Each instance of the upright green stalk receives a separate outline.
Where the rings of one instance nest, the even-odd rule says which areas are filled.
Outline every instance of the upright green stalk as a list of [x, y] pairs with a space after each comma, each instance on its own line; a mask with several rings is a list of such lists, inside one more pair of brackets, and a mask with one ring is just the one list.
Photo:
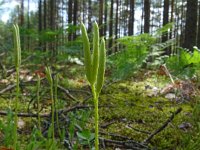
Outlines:
[[51, 70], [49, 67], [44, 68], [47, 70], [45, 70], [46, 72], [46, 76], [48, 81], [50, 85], [50, 92], [52, 103], [52, 113], [51, 111], [52, 115], [51, 121], [52, 123], [51, 122], [52, 135], [52, 142], [54, 142], [54, 136], [55, 138], [54, 129], [54, 119], [55, 105], [54, 97], [53, 92], [53, 82]]
[[18, 111], [18, 105], [19, 101], [20, 89], [19, 85], [20, 83], [19, 79], [19, 75], [21, 60], [21, 51], [20, 42], [19, 29], [18, 25], [13, 25], [14, 35], [14, 46], [15, 56], [15, 60], [16, 76], [16, 93], [15, 108], [15, 112], [14, 125], [15, 123], [14, 130], [14, 150], [18, 149], [17, 148], [17, 125], [18, 121], [17, 123], [18, 117], [17, 115]]
[[56, 122], [58, 130], [59, 135], [61, 138], [61, 133], [59, 123], [58, 110], [58, 96], [57, 92], [58, 88], [58, 75], [56, 75], [55, 78], [55, 104], [56, 118]]
[[85, 24], [81, 23], [81, 27], [83, 43], [84, 51], [84, 56], [85, 68], [86, 76], [92, 90], [93, 97], [94, 101], [95, 113], [95, 150], [98, 150], [99, 148], [98, 132], [99, 132], [98, 126], [99, 122], [98, 105], [98, 100], [99, 94], [101, 91], [104, 81], [105, 65], [106, 57], [105, 42], [103, 38], [101, 39], [101, 43], [99, 48], [99, 29], [97, 23], [95, 22], [93, 26], [93, 54], [91, 55], [88, 36], [84, 25]]
[[98, 93], [97, 95], [96, 91], [94, 84], [91, 88], [92, 90], [94, 102], [94, 106], [95, 110], [94, 109], [95, 115], [94, 113], [95, 119], [95, 150], [98, 150], [99, 141], [98, 138], [99, 126], [98, 128], [99, 121], [98, 106]]
[[41, 80], [39, 75], [38, 74], [37, 88], [37, 107], [38, 121], [38, 127], [41, 133], [41, 121], [39, 111], [40, 113], [40, 92]]

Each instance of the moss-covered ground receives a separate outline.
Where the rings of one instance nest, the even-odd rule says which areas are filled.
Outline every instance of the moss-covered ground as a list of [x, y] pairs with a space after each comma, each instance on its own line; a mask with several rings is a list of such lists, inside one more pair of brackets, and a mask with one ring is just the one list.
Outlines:
[[[142, 143], [152, 133], [164, 124], [177, 109], [182, 108], [182, 111], [174, 117], [174, 118], [162, 131], [158, 133], [149, 141], [148, 146], [153, 149], [163, 150], [186, 149], [184, 150], [196, 149], [199, 145], [200, 121], [199, 117], [200, 111], [200, 107], [198, 94], [182, 101], [174, 99], [165, 98], [165, 95], [160, 94], [161, 89], [171, 83], [171, 82], [167, 76], [160, 76], [153, 70], [149, 75], [146, 71], [142, 71], [127, 80], [113, 81], [106, 77], [106, 81], [99, 99], [99, 110], [100, 120], [99, 124], [100, 128], [100, 137], [116, 140], [120, 140], [115, 136], [110, 136], [111, 134], [119, 136]], [[77, 144], [80, 149], [85, 149], [82, 142], [75, 142], [77, 139], [77, 132], [85, 130], [93, 131], [94, 124], [93, 117], [93, 101], [91, 97], [90, 90], [84, 75], [83, 66], [71, 64], [66, 66], [54, 66], [56, 72], [59, 72], [59, 84], [69, 91], [69, 93], [77, 100], [73, 100], [66, 96], [67, 95], [58, 89], [59, 110], [72, 107], [78, 104], [89, 106], [91, 106], [89, 109], [73, 111], [68, 114], [70, 120], [66, 120], [69, 133], [72, 141]], [[38, 107], [33, 104], [36, 103], [36, 81], [31, 84], [21, 86], [20, 112], [36, 113]], [[19, 130], [20, 131], [19, 136], [22, 137], [21, 143], [26, 143], [30, 135], [33, 131], [33, 127], [37, 125], [37, 118], [22, 118], [24, 123]], [[48, 82], [42, 81], [41, 102], [42, 111], [39, 113], [50, 113], [51, 103], [50, 103]], [[14, 95], [15, 91], [13, 89], [2, 94], [1, 97], [0, 109], [5, 110], [13, 108]], [[1, 84], [2, 89], [11, 83]], [[108, 147], [105, 149], [115, 149], [112, 147]], [[34, 69], [29, 69], [32, 74]], [[5, 116], [0, 119], [4, 120]], [[62, 145], [60, 148], [65, 149]], [[42, 119], [43, 123], [46, 119]], [[4, 143], [2, 139], [0, 143]], [[195, 89], [197, 94], [199, 92]], [[4, 134], [6, 132], [0, 131]], [[6, 136], [3, 134], [2, 138]]]

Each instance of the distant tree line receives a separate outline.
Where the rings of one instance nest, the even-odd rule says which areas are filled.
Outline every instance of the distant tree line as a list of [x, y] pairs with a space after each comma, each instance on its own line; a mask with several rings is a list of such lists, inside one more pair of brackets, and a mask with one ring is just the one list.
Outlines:
[[[63, 45], [67, 42], [75, 41], [80, 33], [78, 28], [81, 20], [86, 26], [90, 33], [92, 29], [92, 23], [96, 20], [100, 27], [100, 35], [105, 37], [107, 40], [107, 45], [110, 54], [117, 51], [117, 46], [116, 39], [125, 36], [130, 36], [145, 33], [153, 34], [154, 31], [172, 22], [175, 24], [172, 27], [168, 32], [163, 34], [159, 39], [163, 42], [175, 38], [176, 40], [176, 45], [192, 50], [193, 45], [200, 47], [200, 1], [196, 0], [118, 0], [38, 0], [37, 2], [38, 8], [36, 12], [31, 12], [29, 11], [31, 3], [37, 3], [30, 0], [27, 1], [25, 6], [25, 0], [20, 0], [20, 8], [15, 10], [18, 12], [18, 17], [17, 21], [22, 28], [31, 29], [36, 27], [38, 36], [36, 41], [31, 41], [30, 32], [25, 32], [23, 38], [22, 43], [24, 49], [31, 49], [37, 42], [37, 47], [42, 50], [51, 50], [53, 54], [56, 54], [59, 46]], [[170, 52], [168, 49], [167, 51], [168, 55]], [[15, 19], [11, 19], [11, 22]]]

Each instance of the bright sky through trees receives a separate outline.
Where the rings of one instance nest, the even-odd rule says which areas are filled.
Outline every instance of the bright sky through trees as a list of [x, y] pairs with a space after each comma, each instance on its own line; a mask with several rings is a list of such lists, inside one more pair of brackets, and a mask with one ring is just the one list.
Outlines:
[[[14, 9], [16, 7], [18, 6], [16, 5], [20, 5], [19, 1], [15, 0], [7, 0], [9, 1], [4, 1], [3, 5], [1, 7], [1, 11], [0, 18], [3, 22], [7, 22], [9, 20], [10, 14]], [[37, 8], [37, 3], [35, 3], [32, 1], [30, 1], [30, 7], [29, 11], [35, 11]], [[24, 1], [24, 4], [27, 9], [28, 1]]]

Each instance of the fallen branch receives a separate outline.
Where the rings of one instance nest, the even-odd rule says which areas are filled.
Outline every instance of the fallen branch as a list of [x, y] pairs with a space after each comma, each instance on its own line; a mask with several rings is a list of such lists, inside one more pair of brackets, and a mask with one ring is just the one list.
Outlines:
[[99, 126], [102, 128], [106, 128], [111, 125], [117, 122], [117, 120], [113, 120], [115, 119], [112, 120], [101, 125]]
[[167, 75], [168, 75], [172, 83], [175, 84], [174, 80], [173, 80], [172, 76], [166, 66], [166, 64], [162, 65], [162, 67], [163, 67], [166, 74]]
[[[64, 113], [63, 114], [69, 113], [69, 112], [81, 109], [84, 109], [94, 107], [92, 106], [78, 105], [65, 109], [59, 110], [58, 113], [60, 114]], [[20, 117], [38, 117], [38, 114], [26, 113], [18, 113], [17, 116]], [[45, 114], [40, 114], [40, 117], [43, 118], [49, 118], [51, 115], [51, 113], [43, 113]], [[0, 111], [0, 115], [3, 116], [5, 116], [9, 113], [5, 111], [4, 111]]]
[[[59, 89], [64, 92], [67, 96], [69, 98], [75, 101], [78, 101], [75, 97], [70, 94], [69, 90], [65, 89], [65, 88], [59, 85], [58, 84], [58, 89]], [[9, 84], [8, 86], [0, 91], [0, 94], [2, 94], [13, 89], [15, 86], [16, 88], [16, 84]], [[26, 85], [24, 84], [31, 82], [29, 83], [35, 82], [37, 81], [27, 81], [25, 82], [21, 82], [20, 85]]]
[[168, 120], [165, 121], [167, 122], [164, 122], [162, 126], [157, 129], [146, 138], [143, 142], [143, 143], [147, 143], [145, 144], [149, 143], [152, 138], [157, 134], [166, 128], [170, 122], [174, 119], [175, 115], [179, 114], [182, 110], [182, 108], [177, 109], [173, 114], [172, 114]]
[[13, 85], [9, 85], [5, 88], [0, 91], [0, 94], [2, 94], [13, 89], [15, 86], [16, 88], [16, 84], [11, 84]]
[[130, 125], [127, 125], [127, 127], [137, 132], [139, 132], [145, 134], [152, 134], [148, 131], [146, 131], [135, 128]]
[[130, 140], [132, 139], [126, 136], [120, 135], [113, 133], [109, 133], [100, 131], [99, 133], [103, 135], [111, 136], [112, 138], [113, 140], [113, 138], [117, 139]]
[[149, 150], [149, 148], [145, 145], [147, 144], [137, 142], [133, 140], [128, 140], [124, 141], [114, 140], [102, 138], [99, 138], [99, 139], [102, 144], [102, 145], [113, 146], [118, 148], [122, 148], [136, 150]]
[[[18, 113], [17, 116], [20, 117], [38, 117], [38, 115], [37, 114], [25, 113]], [[9, 113], [6, 111], [0, 111], [0, 115], [3, 116], [5, 116]], [[41, 114], [40, 117], [43, 118], [49, 117], [49, 113], [45, 113], [47, 114]]]
[[59, 85], [58, 84], [58, 89], [59, 89], [65, 93], [69, 98], [74, 100], [77, 101], [78, 101], [75, 97], [70, 94], [69, 90], [68, 90], [63, 87]]
[[4, 52], [0, 54], [0, 58], [1, 57], [5, 55], [5, 52]]

